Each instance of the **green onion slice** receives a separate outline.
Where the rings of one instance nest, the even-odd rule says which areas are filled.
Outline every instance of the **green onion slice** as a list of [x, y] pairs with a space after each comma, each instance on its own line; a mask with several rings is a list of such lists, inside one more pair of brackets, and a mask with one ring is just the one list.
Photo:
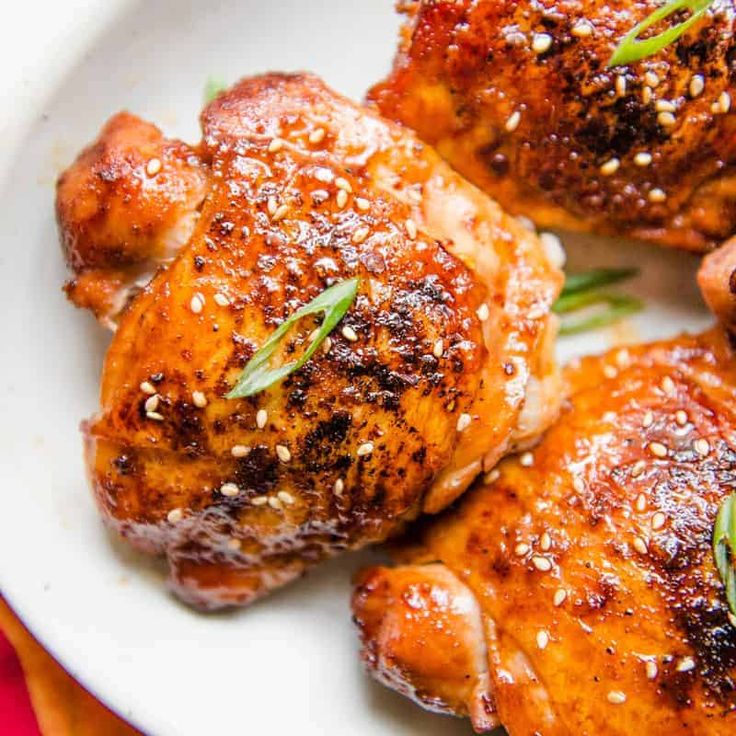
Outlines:
[[[359, 284], [358, 277], [335, 284], [328, 288], [285, 320], [250, 360], [244, 369], [235, 386], [227, 395], [228, 399], [249, 397], [266, 389], [304, 366], [343, 317], [355, 300]], [[299, 359], [274, 368], [269, 367], [270, 359], [292, 327], [303, 317], [318, 313], [324, 313], [324, 319], [316, 335], [307, 349]]]
[[207, 104], [214, 100], [218, 95], [226, 89], [228, 85], [220, 78], [210, 77], [206, 82], [203, 95], [205, 104]]
[[736, 617], [736, 493], [733, 493], [722, 502], [715, 521], [712, 541], [714, 558], [717, 569], [725, 587], [727, 601], [732, 614]]
[[[715, 0], [670, 0], [661, 7], [654, 11], [645, 19], [637, 25], [622, 39], [609, 60], [608, 67], [620, 66], [635, 62], [655, 54], [679, 38], [700, 19]], [[667, 18], [674, 13], [683, 9], [688, 9], [692, 11], [689, 18], [674, 26], [650, 38], [640, 40], [639, 36], [650, 27]]]
[[553, 306], [553, 311], [561, 315], [589, 307], [595, 307], [600, 305], [604, 308], [591, 316], [577, 319], [563, 319], [560, 328], [560, 335], [571, 335], [601, 328], [616, 322], [643, 309], [643, 302], [633, 297], [595, 292], [583, 292], [561, 297]]
[[639, 270], [635, 268], [615, 269], [602, 268], [600, 269], [595, 269], [585, 272], [567, 274], [562, 292], [562, 297], [575, 293], [587, 291], [620, 282], [639, 275]]

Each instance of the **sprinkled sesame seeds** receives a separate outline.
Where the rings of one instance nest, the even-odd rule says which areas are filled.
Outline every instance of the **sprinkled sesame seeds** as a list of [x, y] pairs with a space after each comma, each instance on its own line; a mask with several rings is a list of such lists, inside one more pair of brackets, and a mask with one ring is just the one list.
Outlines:
[[644, 76], [644, 80], [646, 85], [652, 88], [658, 87], [660, 80], [658, 76], [655, 72], [651, 71], [647, 71]]
[[534, 456], [532, 452], [527, 451], [521, 454], [519, 458], [519, 463], [524, 467], [531, 467], [534, 463]]
[[542, 54], [549, 50], [552, 44], [553, 40], [549, 34], [543, 33], [535, 33], [533, 37], [531, 47], [533, 52], [537, 54]]
[[405, 222], [405, 227], [408, 237], [413, 240], [417, 237], [417, 227], [413, 219], [407, 218]]
[[563, 588], [558, 588], [555, 592], [553, 598], [553, 606], [557, 607], [561, 606], [565, 601], [567, 597], [567, 591]]
[[163, 421], [164, 419], [163, 415], [155, 411], [147, 411], [146, 414], [147, 418], [154, 421]]
[[667, 447], [663, 444], [659, 442], [651, 442], [648, 446], [649, 451], [656, 457], [661, 458], [665, 458], [668, 453]]
[[703, 76], [699, 74], [695, 74], [691, 79], [689, 85], [689, 93], [691, 98], [695, 98], [701, 95], [704, 90], [705, 86], [705, 81]]
[[614, 87], [615, 85], [615, 91], [618, 96], [622, 97], [626, 94], [627, 84], [626, 78], [622, 75], [618, 75], [615, 80]]
[[646, 105], [651, 102], [653, 96], [653, 92], [652, 88], [648, 86], [644, 86], [642, 89], [642, 102]]
[[153, 395], [157, 393], [157, 389], [155, 387], [151, 382], [147, 381], [143, 381], [139, 387], [142, 392], [149, 395]]
[[241, 548], [241, 540], [234, 537], [231, 537], [227, 542], [227, 547], [235, 552]]
[[638, 536], [633, 539], [633, 546], [638, 553], [645, 555], [648, 553], [648, 546], [647, 541], [643, 538]]
[[352, 193], [352, 187], [349, 181], [343, 177], [337, 177], [335, 180], [335, 186], [339, 189], [343, 190], [349, 193]]
[[231, 455], [236, 458], [242, 458], [247, 456], [251, 452], [251, 448], [247, 446], [243, 445], [234, 445], [231, 449]]
[[670, 376], [665, 376], [661, 382], [661, 388], [666, 395], [670, 396], [674, 395], [676, 389], [675, 384], [673, 380]]
[[144, 404], [144, 408], [146, 412], [155, 412], [157, 409], [159, 404], [160, 398], [156, 393], [147, 399]]
[[493, 468], [492, 470], [485, 474], [484, 478], [484, 482], [488, 484], [494, 483], [498, 480], [500, 476], [500, 472], [497, 468]]
[[310, 133], [308, 137], [309, 143], [315, 145], [320, 143], [324, 140], [326, 133], [325, 128], [317, 128]]
[[290, 450], [286, 446], [282, 445], [276, 445], [275, 448], [276, 454], [278, 458], [282, 463], [289, 463], [292, 457]]
[[528, 544], [521, 542], [516, 545], [514, 551], [515, 555], [521, 557], [525, 556], [530, 551], [530, 547]]
[[240, 488], [236, 484], [231, 482], [228, 482], [223, 484], [220, 488], [220, 494], [227, 497], [233, 497], [237, 496], [240, 492]]
[[259, 409], [256, 415], [256, 425], [259, 429], [263, 429], [265, 427], [268, 420], [268, 412], [264, 409]]
[[635, 504], [635, 507], [638, 512], [642, 512], [646, 510], [647, 504], [647, 499], [645, 493], [640, 493], [637, 497]]
[[310, 196], [315, 205], [320, 205], [329, 200], [330, 194], [327, 190], [323, 189], [316, 189], [311, 192]]
[[608, 702], [615, 705], [619, 705], [625, 703], [627, 698], [625, 693], [621, 691], [610, 691], [607, 695]]
[[176, 523], [182, 520], [184, 515], [182, 508], [174, 508], [168, 512], [167, 517], [167, 521], [171, 523]]
[[634, 157], [634, 162], [637, 166], [641, 167], [645, 167], [650, 165], [652, 161], [652, 155], [648, 152], [638, 152]]
[[505, 123], [505, 128], [507, 132], [514, 132], [518, 127], [520, 123], [521, 117], [521, 113], [518, 111], [514, 111], [507, 119]]
[[467, 429], [470, 425], [472, 420], [470, 414], [465, 413], [461, 413], [457, 419], [456, 428], [458, 432], [462, 432]]
[[678, 410], [675, 414], [675, 419], [676, 423], [680, 426], [684, 426], [688, 421], [688, 417], [687, 413], [683, 410]]
[[731, 98], [728, 92], [725, 91], [720, 94], [717, 105], [718, 104], [720, 109], [719, 112], [723, 114], [728, 113], [731, 107]]
[[344, 325], [341, 330], [341, 333], [344, 338], [351, 342], [355, 342], [358, 341], [358, 336], [354, 329], [348, 325]]
[[148, 161], [146, 168], [146, 172], [148, 176], [153, 177], [161, 171], [162, 167], [162, 161], [158, 158], [153, 158]]
[[362, 226], [355, 230], [351, 239], [354, 244], [359, 244], [364, 242], [368, 237], [370, 233], [370, 229], [366, 226]]
[[255, 497], [251, 499], [251, 504], [257, 507], [262, 506], [268, 503], [268, 497], [264, 495], [260, 495]]
[[347, 191], [340, 189], [337, 193], [336, 200], [336, 204], [339, 209], [344, 209], [348, 202], [349, 196]]
[[552, 562], [548, 558], [540, 556], [534, 556], [531, 560], [532, 563], [537, 570], [541, 572], [549, 572], [552, 568]]
[[324, 341], [322, 347], [325, 354], [329, 353], [331, 349], [332, 345], [332, 339], [328, 336], [327, 336]]
[[374, 446], [372, 442], [365, 442], [358, 447], [356, 453], [358, 457], [363, 457], [371, 454], [374, 450]]
[[614, 366], [608, 365], [603, 366], [603, 373], [606, 378], [611, 379], [616, 378], [618, 374], [617, 370]]
[[190, 310], [195, 314], [199, 314], [202, 312], [204, 305], [204, 298], [199, 294], [195, 294], [190, 301]]
[[370, 210], [370, 204], [369, 200], [361, 197], [356, 197], [354, 201], [355, 201], [355, 205], [357, 209], [364, 212]]
[[282, 506], [281, 502], [277, 496], [269, 496], [268, 499], [268, 504], [272, 509], [277, 510], [281, 510]]
[[614, 157], [610, 159], [601, 165], [599, 170], [602, 175], [607, 176], [613, 175], [620, 167], [620, 160]]
[[444, 351], [444, 343], [442, 339], [435, 340], [433, 347], [432, 352], [435, 358], [442, 358]]
[[229, 298], [223, 293], [217, 292], [213, 298], [216, 304], [221, 307], [225, 307], [229, 306], [230, 302]]
[[653, 514], [651, 521], [651, 528], [654, 530], [658, 530], [662, 528], [666, 523], [666, 515], [660, 511]]
[[658, 113], [657, 117], [657, 121], [660, 126], [667, 128], [674, 126], [676, 122], [676, 117], [672, 112], [664, 111]]
[[278, 498], [284, 505], [294, 505], [295, 501], [294, 497], [287, 491], [282, 490], [277, 493]]
[[654, 419], [654, 415], [651, 411], [647, 411], [644, 415], [642, 422], [642, 427], [646, 428], [650, 427], [653, 423]]
[[274, 215], [278, 207], [278, 203], [275, 196], [269, 196], [267, 203], [267, 210], [270, 216]]
[[576, 492], [581, 493], [585, 491], [585, 484], [582, 478], [575, 476], [572, 483], [573, 488]]
[[663, 99], [658, 99], [655, 104], [655, 110], [658, 112], [670, 112], [675, 113], [677, 108], [674, 103], [669, 100]]
[[282, 140], [278, 138], [273, 138], [270, 142], [268, 146], [268, 151], [272, 153], [277, 152], [282, 149], [284, 144]]
[[689, 656], [685, 656], [680, 660], [676, 666], [676, 670], [679, 672], [687, 672], [693, 670], [696, 666], [695, 660]]
[[539, 649], [544, 650], [549, 643], [550, 638], [548, 633], [544, 630], [539, 630], [536, 635], [536, 642]]
[[655, 187], [649, 191], [648, 196], [649, 201], [653, 203], [661, 203], [666, 201], [667, 197], [666, 193], [660, 188]]
[[197, 408], [203, 408], [207, 406], [208, 402], [207, 398], [203, 392], [197, 390], [192, 392], [192, 400], [194, 404]]
[[288, 212], [288, 207], [286, 204], [282, 204], [273, 213], [271, 218], [273, 222], [278, 222], [284, 219]]
[[585, 19], [578, 19], [571, 29], [571, 34], [579, 38], [589, 37], [593, 33], [594, 29], [591, 23]]
[[540, 538], [540, 549], [543, 551], [548, 551], [551, 549], [552, 543], [551, 537], [548, 532], [544, 532]]
[[645, 664], [645, 670], [647, 679], [652, 680], [656, 679], [658, 672], [658, 667], [655, 661], [649, 659]]
[[490, 315], [490, 311], [487, 303], [482, 303], [475, 312], [479, 320], [482, 322], [486, 321]]
[[702, 456], [707, 456], [710, 451], [710, 446], [707, 440], [703, 438], [700, 438], [695, 441], [693, 445], [696, 452]]
[[336, 496], [341, 496], [344, 490], [344, 481], [339, 477], [335, 482], [333, 486], [333, 491]]

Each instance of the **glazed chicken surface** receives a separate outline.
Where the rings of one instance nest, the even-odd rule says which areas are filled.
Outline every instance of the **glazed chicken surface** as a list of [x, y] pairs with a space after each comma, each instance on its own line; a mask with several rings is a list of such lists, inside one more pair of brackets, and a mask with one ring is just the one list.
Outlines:
[[558, 421], [534, 450], [504, 461], [442, 517], [426, 521], [414, 540], [396, 551], [399, 566], [367, 569], [359, 576], [352, 603], [366, 665], [375, 678], [432, 710], [469, 717], [479, 733], [503, 724], [511, 736], [671, 734], [732, 734], [736, 732], [736, 617], [730, 611], [710, 546], [719, 503], [736, 489], [736, 364], [729, 340], [719, 328], [702, 335], [618, 350], [574, 364], [565, 372], [571, 398]]
[[[423, 511], [438, 512], [510, 450], [528, 445], [556, 417], [560, 399], [559, 378], [550, 354], [556, 323], [549, 310], [561, 287], [562, 274], [536, 237], [451, 170], [431, 149], [405, 130], [338, 96], [313, 76], [272, 74], [245, 80], [216, 98], [202, 113], [203, 142], [194, 148], [164, 138], [156, 128], [126, 113], [111, 119], [99, 138], [60, 179], [57, 206], [62, 237], [74, 277], [68, 289], [71, 298], [117, 328], [104, 365], [100, 413], [84, 425], [89, 475], [105, 521], [138, 548], [168, 558], [174, 592], [202, 609], [248, 603], [340, 551], [385, 539]], [[358, 295], [343, 319], [302, 369], [250, 398], [226, 398], [244, 367], [281, 322], [332, 284], [359, 277]], [[282, 358], [301, 354], [321, 319], [300, 321], [282, 346]]]
[[[607, 67], [611, 54], [626, 34], [663, 4], [660, 0], [550, 0], [511, 2], [480, 0], [411, 0], [398, 3], [407, 16], [393, 72], [368, 95], [384, 115], [407, 124], [471, 181], [493, 196], [508, 212], [530, 216], [539, 226], [622, 234], [697, 251], [709, 250], [736, 232], [736, 6], [732, 0], [717, 0], [699, 22], [678, 40], [648, 58], [623, 66]], [[668, 20], [670, 26], [688, 16], [680, 14]]]

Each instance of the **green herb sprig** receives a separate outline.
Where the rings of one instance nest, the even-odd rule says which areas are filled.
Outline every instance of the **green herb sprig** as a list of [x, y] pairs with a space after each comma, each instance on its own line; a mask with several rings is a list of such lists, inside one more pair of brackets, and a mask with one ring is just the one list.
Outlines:
[[[253, 356], [246, 366], [233, 389], [226, 396], [230, 399], [248, 397], [263, 391], [304, 366], [343, 317], [355, 300], [360, 281], [357, 277], [338, 283], [328, 288], [285, 320]], [[299, 359], [273, 368], [269, 367], [270, 359], [293, 326], [304, 317], [318, 313], [324, 313], [323, 322], [309, 346]]]
[[[661, 7], [654, 11], [645, 19], [637, 25], [623, 38], [614, 51], [608, 63], [608, 67], [620, 66], [635, 62], [655, 54], [678, 39], [701, 18], [715, 0], [670, 0]], [[649, 28], [659, 22], [664, 20], [676, 12], [683, 9], [688, 9], [692, 11], [690, 17], [678, 24], [652, 37], [642, 40], [638, 37]]]
[[205, 104], [207, 104], [214, 100], [219, 94], [229, 87], [221, 78], [211, 77], [206, 82], [203, 94]]
[[712, 540], [713, 552], [717, 569], [725, 587], [727, 601], [732, 615], [736, 617], [736, 493], [732, 493], [721, 504], [715, 521]]

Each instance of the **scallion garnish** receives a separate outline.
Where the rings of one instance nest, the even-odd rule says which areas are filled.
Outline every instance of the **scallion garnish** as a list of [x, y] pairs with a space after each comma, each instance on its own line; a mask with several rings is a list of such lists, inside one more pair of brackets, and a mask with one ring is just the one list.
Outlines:
[[[635, 62], [655, 54], [678, 39], [699, 20], [715, 0], [670, 0], [661, 7], [654, 11], [645, 19], [631, 30], [621, 41], [615, 50], [608, 63], [609, 67], [620, 66]], [[691, 10], [690, 17], [678, 24], [654, 36], [642, 40], [638, 37], [647, 29], [678, 11], [685, 9]]]
[[732, 615], [736, 617], [736, 493], [733, 493], [722, 502], [715, 521], [712, 541], [714, 558], [717, 569], [725, 587], [726, 597]]
[[217, 97], [222, 92], [227, 88], [227, 84], [222, 80], [211, 76], [206, 82], [203, 95], [205, 104], [209, 103]]
[[[227, 395], [228, 399], [248, 397], [262, 391], [303, 367], [342, 318], [354, 302], [359, 285], [359, 278], [354, 278], [336, 284], [328, 288], [285, 320], [253, 356], [244, 369], [235, 386]], [[269, 361], [291, 328], [305, 316], [324, 312], [323, 322], [308, 347], [299, 359], [273, 368], [269, 367]]]
[[583, 292], [620, 282], [638, 275], [639, 270], [635, 268], [614, 269], [604, 268], [592, 269], [586, 272], [567, 274], [562, 292], [562, 297], [575, 293]]

